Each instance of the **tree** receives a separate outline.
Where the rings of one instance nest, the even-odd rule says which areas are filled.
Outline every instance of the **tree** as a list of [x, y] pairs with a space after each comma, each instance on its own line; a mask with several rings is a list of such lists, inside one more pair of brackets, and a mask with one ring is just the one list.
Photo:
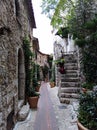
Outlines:
[[49, 18], [51, 18], [55, 10], [56, 6], [57, 5], [59, 0], [42, 0], [42, 4], [41, 5], [42, 9], [42, 13], [46, 14]]
[[58, 28], [61, 26], [65, 26], [64, 25], [66, 26], [67, 20], [67, 14], [69, 14], [72, 10], [73, 7], [74, 9], [74, 0], [51, 0], [53, 1], [49, 0], [43, 0], [42, 3], [41, 8], [42, 6], [42, 13], [48, 14], [47, 15], [50, 19], [51, 17], [51, 25], [52, 23], [53, 27]]

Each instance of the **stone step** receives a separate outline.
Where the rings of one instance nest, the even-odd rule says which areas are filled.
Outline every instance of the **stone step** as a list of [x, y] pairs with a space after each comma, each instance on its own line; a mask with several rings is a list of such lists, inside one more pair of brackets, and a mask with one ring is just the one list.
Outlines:
[[66, 74], [62, 75], [61, 76], [61, 82], [60, 86], [61, 86], [58, 91], [58, 95], [61, 103], [65, 103], [68, 104], [75, 101], [78, 101], [80, 90], [80, 84], [78, 74], [78, 69], [77, 56], [76, 58], [74, 54], [67, 54], [65, 55], [64, 56], [65, 62], [64, 67], [66, 70]]
[[66, 63], [65, 61], [64, 65], [67, 66], [77, 66], [77, 63], [71, 63], [73, 62], [69, 63]]
[[66, 78], [71, 77], [75, 77], [73, 78], [78, 77], [78, 74], [76, 73], [68, 73], [70, 74], [65, 74], [64, 78], [65, 77], [68, 77]]
[[19, 100], [18, 103], [18, 111], [20, 111], [20, 110], [24, 104], [24, 100]]
[[74, 77], [74, 78], [79, 76], [78, 75], [77, 73], [70, 73], [68, 74], [67, 72], [66, 74], [61, 76], [61, 79], [65, 79], [63, 78], [67, 77], [65, 78]]
[[79, 99], [80, 95], [79, 97], [79, 94], [75, 93], [60, 93], [60, 95], [59, 96], [63, 98], [72, 98]]
[[60, 103], [71, 104], [74, 102], [78, 102], [78, 99], [72, 98], [59, 98], [60, 102]]
[[77, 88], [73, 87], [69, 87], [67, 88], [66, 86], [65, 88], [61, 88], [60, 91], [60, 93], [79, 93], [80, 92], [80, 88], [78, 86]]
[[79, 68], [76, 66], [65, 66], [64, 64], [64, 68], [67, 70], [77, 70]]
[[65, 62], [68, 63], [77, 63], [77, 60], [71, 60], [67, 59], [67, 61], [65, 58]]
[[61, 82], [78, 82], [79, 80], [79, 78], [78, 77], [74, 78], [75, 77], [71, 78], [73, 77], [66, 77], [63, 79], [61, 79]]
[[78, 70], [66, 70], [66, 74], [72, 73], [76, 73], [74, 74], [78, 73]]
[[24, 121], [27, 117], [29, 113], [30, 109], [28, 104], [24, 105], [23, 106], [19, 112], [18, 113], [18, 121]]
[[67, 88], [70, 87], [79, 87], [80, 85], [80, 83], [76, 82], [61, 82], [61, 86], [62, 88], [67, 87]]
[[72, 60], [77, 58], [73, 55], [75, 54], [67, 54], [64, 56], [66, 60], [69, 59], [67, 60]]

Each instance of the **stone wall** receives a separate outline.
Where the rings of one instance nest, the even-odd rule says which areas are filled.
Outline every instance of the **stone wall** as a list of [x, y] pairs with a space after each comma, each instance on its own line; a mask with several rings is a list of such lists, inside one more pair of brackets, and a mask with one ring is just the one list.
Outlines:
[[[16, 117], [18, 110], [19, 112], [18, 105], [19, 100], [24, 100], [25, 94], [25, 80], [24, 61], [24, 57], [22, 45], [23, 45], [23, 39], [25, 35], [29, 35], [33, 32], [31, 32], [32, 28], [30, 26], [30, 21], [29, 23], [27, 8], [24, 0], [19, 0], [19, 15], [17, 18], [16, 13], [16, 9], [15, 0], [1, 0], [0, 3], [0, 45], [0, 130], [7, 130], [7, 118], [9, 114], [13, 111], [14, 111], [14, 120], [12, 119], [14, 122], [15, 123], [17, 119]], [[18, 69], [20, 65], [20, 68], [23, 68], [21, 72], [20, 73]], [[18, 64], [19, 60], [19, 58], [21, 58], [22, 63]], [[21, 83], [19, 87], [19, 76], [22, 83]], [[22, 94], [21, 99], [19, 99], [19, 93], [21, 96], [21, 92]], [[19, 56], [19, 49], [21, 49], [20, 57]]]

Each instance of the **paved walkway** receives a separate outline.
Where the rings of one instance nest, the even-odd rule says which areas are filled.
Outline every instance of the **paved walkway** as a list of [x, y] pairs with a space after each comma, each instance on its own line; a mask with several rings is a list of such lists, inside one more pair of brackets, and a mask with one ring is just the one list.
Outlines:
[[49, 83], [42, 83], [42, 86], [40, 91], [41, 93], [40, 99], [38, 105], [38, 110], [30, 110], [30, 113], [28, 117], [25, 121], [22, 122], [18, 122], [15, 127], [14, 130], [46, 130], [78, 130], [76, 122], [77, 118], [76, 117], [76, 111], [78, 107], [78, 102], [72, 102], [74, 103], [69, 105], [63, 104], [61, 104], [57, 95], [58, 91], [58, 87], [50, 88], [50, 87]]
[[41, 85], [40, 93], [40, 97], [38, 105], [38, 109], [35, 122], [34, 129], [35, 130], [58, 130], [58, 126], [57, 125], [58, 123], [56, 119], [54, 111], [51, 100], [49, 96], [48, 90], [47, 87], [47, 83], [43, 83], [42, 87]]

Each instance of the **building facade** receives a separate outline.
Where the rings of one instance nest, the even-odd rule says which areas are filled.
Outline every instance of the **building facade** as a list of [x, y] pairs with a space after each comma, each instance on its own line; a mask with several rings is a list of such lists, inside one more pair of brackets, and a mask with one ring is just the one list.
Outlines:
[[0, 3], [0, 49], [0, 130], [8, 130], [12, 128], [16, 122], [18, 117], [16, 116], [23, 105], [25, 100], [25, 68], [24, 61], [23, 42], [24, 39], [27, 35], [30, 39], [32, 43], [33, 35], [33, 28], [35, 28], [36, 27], [35, 22], [32, 4], [31, 5], [31, 0], [1, 0]]

